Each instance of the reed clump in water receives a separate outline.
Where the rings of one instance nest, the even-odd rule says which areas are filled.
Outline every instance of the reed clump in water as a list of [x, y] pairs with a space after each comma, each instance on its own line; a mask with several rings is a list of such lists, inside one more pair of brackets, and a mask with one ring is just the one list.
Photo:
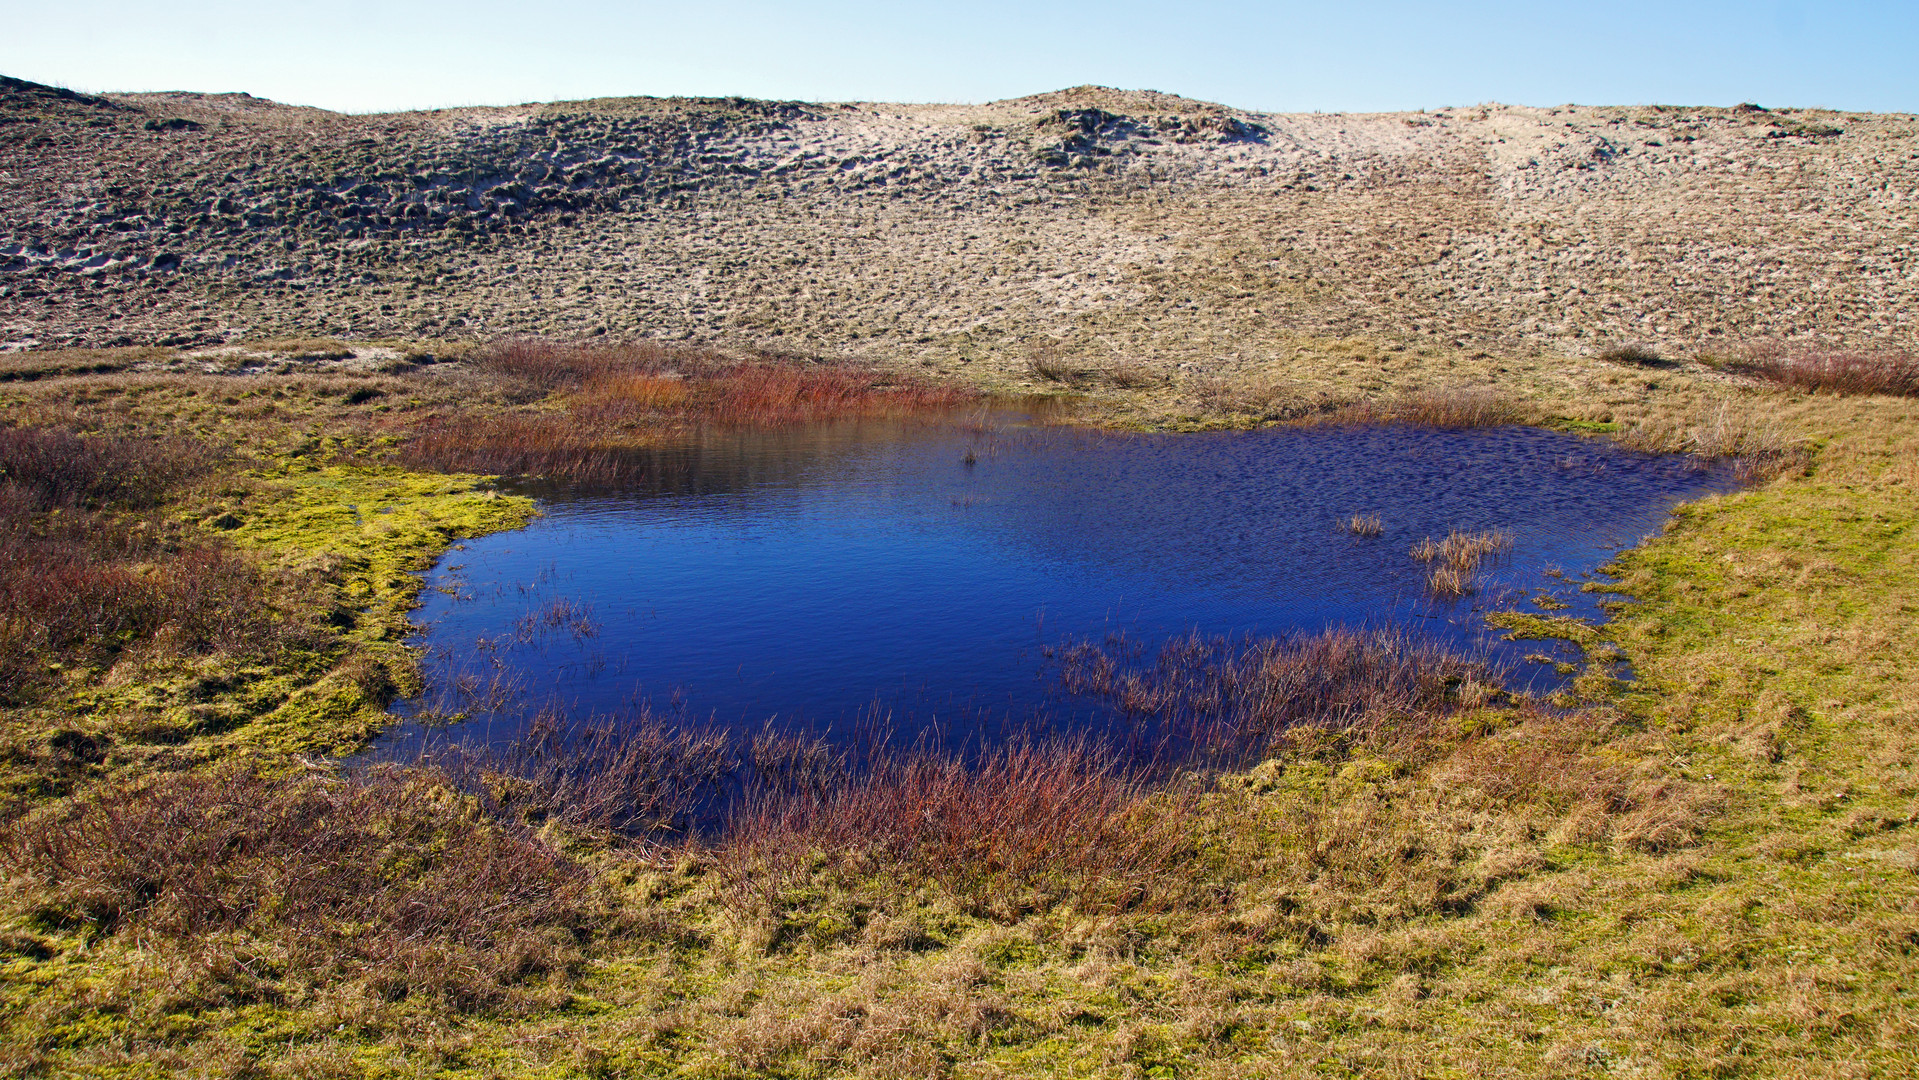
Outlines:
[[1339, 531], [1355, 536], [1371, 538], [1383, 535], [1384, 530], [1382, 518], [1377, 514], [1363, 514], [1355, 513], [1339, 520], [1336, 525]]
[[1410, 549], [1410, 556], [1417, 561], [1430, 564], [1427, 586], [1435, 595], [1453, 597], [1465, 595], [1474, 590], [1476, 571], [1486, 558], [1511, 551], [1514, 541], [1510, 532], [1498, 529], [1471, 533], [1454, 530], [1444, 538], [1425, 538]]

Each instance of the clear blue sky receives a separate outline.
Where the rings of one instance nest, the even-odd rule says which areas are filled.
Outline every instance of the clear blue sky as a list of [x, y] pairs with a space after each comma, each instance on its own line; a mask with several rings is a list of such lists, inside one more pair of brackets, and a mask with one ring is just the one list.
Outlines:
[[1808, 3], [1791, 0], [1549, 3], [1231, 2], [865, 2], [530, 0], [277, 2], [273, 0], [0, 0], [0, 73], [86, 90], [244, 91], [286, 102], [363, 111], [636, 94], [736, 95], [813, 100], [984, 101], [1087, 83], [1161, 90], [1255, 110], [1393, 111], [1495, 101], [1524, 104], [1762, 104], [1919, 113], [1919, 0]]

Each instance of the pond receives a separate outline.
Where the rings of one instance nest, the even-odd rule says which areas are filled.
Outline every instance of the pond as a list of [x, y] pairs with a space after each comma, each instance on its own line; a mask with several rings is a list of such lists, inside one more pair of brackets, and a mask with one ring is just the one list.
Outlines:
[[[1606, 441], [1530, 428], [1439, 431], [1400, 427], [1299, 429], [1188, 435], [1120, 434], [1026, 423], [1002, 413], [973, 424], [846, 422], [771, 431], [711, 432], [643, 456], [640, 482], [616, 493], [531, 485], [544, 513], [525, 530], [470, 540], [440, 561], [417, 617], [431, 692], [402, 706], [390, 747], [418, 737], [422, 719], [464, 713], [457, 735], [496, 743], [517, 733], [526, 705], [556, 705], [575, 715], [617, 712], [640, 703], [749, 734], [771, 724], [839, 731], [877, 710], [901, 733], [1036, 714], [1096, 717], [1098, 707], [1063, 695], [1051, 656], [1074, 640], [1125, 640], [1147, 649], [1175, 634], [1269, 635], [1326, 628], [1410, 626], [1507, 660], [1521, 684], [1558, 679], [1551, 665], [1521, 660], [1551, 645], [1501, 642], [1482, 623], [1489, 605], [1567, 604], [1566, 614], [1596, 616], [1596, 597], [1578, 589], [1615, 551], [1657, 531], [1674, 503], [1734, 487], [1730, 470], [1623, 450]], [[1410, 546], [1455, 530], [1506, 530], [1512, 549], [1485, 567], [1470, 596], [1433, 598]], [[1380, 536], [1351, 535], [1337, 524], [1354, 514], [1378, 515]]]

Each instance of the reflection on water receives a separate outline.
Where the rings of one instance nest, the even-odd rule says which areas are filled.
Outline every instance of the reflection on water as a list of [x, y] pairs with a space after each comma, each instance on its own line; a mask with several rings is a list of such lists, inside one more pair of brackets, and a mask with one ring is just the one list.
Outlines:
[[[715, 433], [646, 456], [647, 483], [612, 495], [537, 487], [545, 513], [526, 530], [469, 541], [432, 571], [421, 621], [432, 686], [466, 688], [467, 733], [503, 740], [517, 722], [486, 713], [485, 688], [496, 686], [580, 712], [617, 710], [638, 700], [749, 731], [776, 722], [842, 728], [877, 701], [901, 731], [1037, 710], [1092, 712], [1090, 706], [1060, 699], [1048, 654], [1062, 641], [1118, 635], [1146, 645], [1193, 630], [1238, 635], [1405, 622], [1470, 645], [1487, 638], [1476, 610], [1490, 603], [1525, 604], [1543, 589], [1577, 614], [1594, 613], [1579, 578], [1658, 527], [1673, 502], [1731, 488], [1730, 475], [1679, 458], [1639, 455], [1593, 440], [1524, 428], [1462, 432], [1385, 428], [1146, 436], [1015, 426], [938, 427], [861, 422], [770, 432]], [[1496, 527], [1512, 533], [1514, 549], [1485, 570], [1479, 593], [1460, 601], [1431, 601], [1408, 547], [1426, 536]], [[1355, 513], [1378, 514], [1382, 537], [1346, 536], [1334, 522]], [[1516, 657], [1545, 646], [1489, 644]]]

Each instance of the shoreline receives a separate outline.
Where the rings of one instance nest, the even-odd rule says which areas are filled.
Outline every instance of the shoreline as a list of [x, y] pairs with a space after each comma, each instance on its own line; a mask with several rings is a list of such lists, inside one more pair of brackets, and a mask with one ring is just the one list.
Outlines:
[[[0, 1008], [24, 1069], [111, 1077], [159, 1060], [327, 1061], [336, 1072], [395, 1058], [435, 1071], [477, 1052], [503, 1072], [576, 1071], [587, 1057], [615, 1070], [838, 1073], [924, 1054], [1013, 1073], [1103, 1072], [1184, 1061], [1302, 1076], [1324, 1061], [1376, 1060], [1443, 1074], [1471, 1059], [1542, 1075], [1573, 1059], [1633, 1062], [1658, 1075], [1707, 1066], [1781, 1076], [1814, 1062], [1903, 1069], [1912, 956], [1887, 949], [1919, 895], [1911, 830], [1919, 694], [1898, 645], [1919, 635], [1919, 402], [1759, 391], [1750, 396], [1772, 423], [1816, 439], [1804, 463], [1745, 491], [1680, 505], [1661, 535], [1618, 554], [1612, 589], [1637, 601], [1602, 624], [1510, 627], [1565, 632], [1588, 653], [1577, 723], [1488, 711], [1461, 713], [1456, 730], [1417, 744], [1306, 745], [1205, 794], [1171, 894], [1143, 908], [1077, 908], [1071, 899], [1017, 899], [870, 863], [783, 862], [781, 890], [740, 892], [720, 856], [645, 857], [552, 829], [529, 834], [612, 889], [569, 960], [504, 985], [514, 1005], [461, 1005], [430, 995], [387, 1000], [360, 976], [333, 982], [286, 973], [263, 998], [201, 980], [188, 998], [141, 1011], [182, 948], [34, 915], [66, 901], [44, 881], [9, 903]], [[249, 468], [188, 492], [166, 512], [202, 523], [287, 571], [323, 572], [356, 606], [327, 664], [254, 722], [153, 747], [71, 783], [142, 790], [266, 752], [302, 784], [299, 759], [357, 739], [379, 678], [344, 660], [373, 655], [391, 692], [404, 681], [405, 614], [428, 565], [464, 535], [526, 521], [530, 503], [488, 496], [480, 479], [341, 466], [346, 443], [375, 446], [388, 413], [413, 395], [402, 378], [289, 376]], [[254, 424], [226, 383], [157, 380], [117, 422], [140, 429]], [[84, 416], [106, 375], [0, 386], [13, 416]], [[1604, 407], [1645, 428], [1713, 400], [1681, 390], [1679, 400]], [[265, 923], [216, 948], [275, 950], [278, 932]], [[1604, 674], [1623, 658], [1637, 677], [1622, 685]], [[107, 686], [127, 702], [162, 687]], [[377, 385], [385, 396], [348, 404], [352, 388]], [[428, 1028], [453, 1033], [454, 1044], [416, 1040]], [[101, 1039], [131, 1039], [127, 1059]]]

